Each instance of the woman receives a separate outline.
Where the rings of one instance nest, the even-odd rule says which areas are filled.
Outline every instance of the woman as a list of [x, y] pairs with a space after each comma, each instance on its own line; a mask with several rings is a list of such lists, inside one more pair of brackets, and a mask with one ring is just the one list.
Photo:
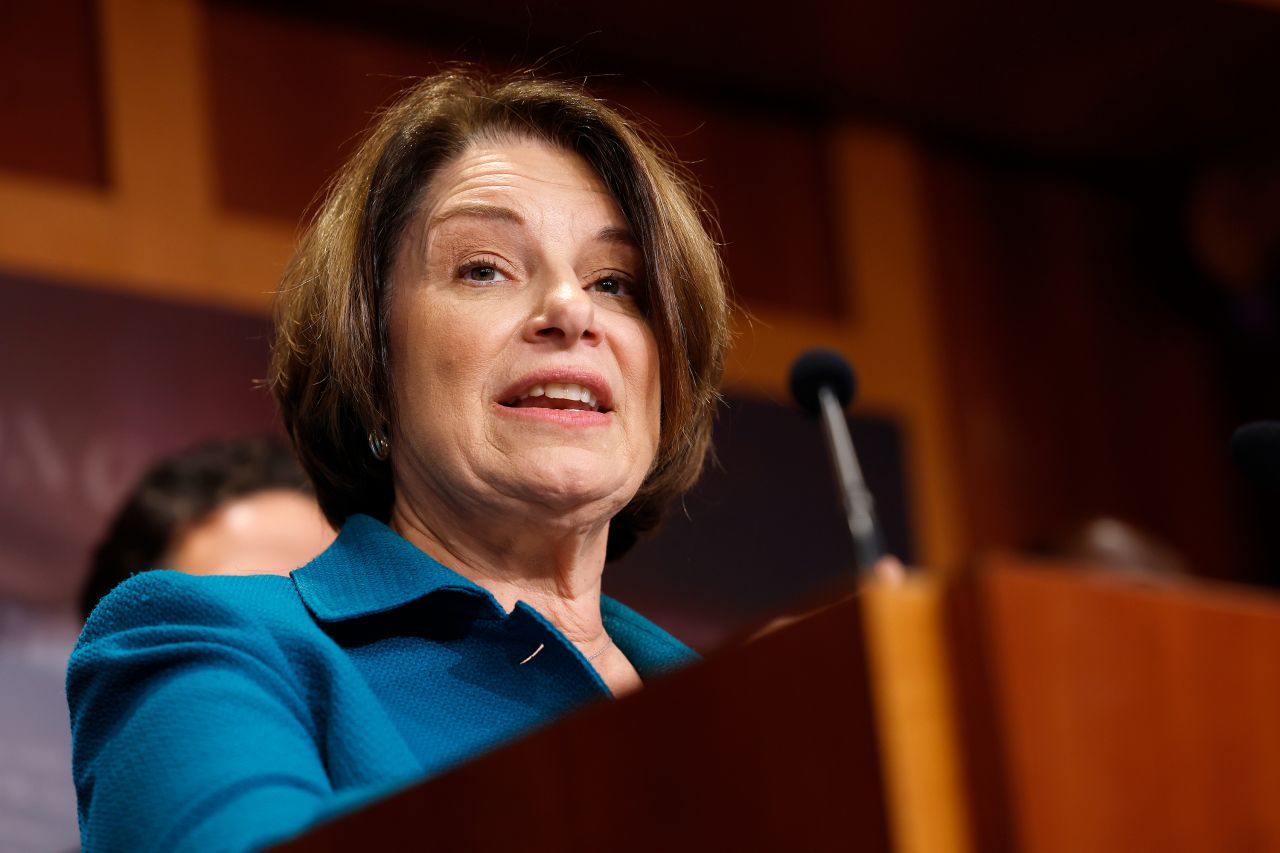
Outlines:
[[722, 268], [687, 181], [671, 160], [620, 116], [575, 87], [523, 77], [492, 83], [448, 72], [416, 85], [379, 119], [334, 184], [282, 281], [271, 383], [326, 517], [342, 531], [332, 548], [290, 577], [201, 578], [156, 571], [123, 584], [96, 609], [73, 656], [68, 677], [83, 841], [87, 850], [246, 849], [284, 837], [380, 792], [448, 766], [593, 699], [621, 694], [694, 657], [678, 640], [599, 592], [603, 565], [656, 523], [665, 504], [695, 482], [706, 451], [728, 333]]

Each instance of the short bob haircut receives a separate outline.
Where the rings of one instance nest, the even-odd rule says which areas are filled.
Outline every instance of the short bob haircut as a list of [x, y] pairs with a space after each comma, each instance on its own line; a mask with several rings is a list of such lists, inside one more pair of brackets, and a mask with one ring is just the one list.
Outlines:
[[577, 153], [597, 172], [616, 200], [644, 255], [646, 289], [641, 301], [659, 348], [662, 391], [661, 430], [656, 458], [636, 496], [610, 524], [609, 559], [625, 554], [638, 535], [656, 526], [666, 505], [696, 482], [707, 454], [729, 335], [725, 273], [696, 184], [667, 148], [577, 85], [523, 73], [492, 80], [466, 69], [452, 69], [420, 81], [401, 94], [374, 122], [356, 153], [337, 174], [283, 276], [276, 304], [276, 330], [269, 381], [300, 459], [311, 478], [323, 512], [336, 528], [355, 512], [388, 520], [394, 495], [390, 464], [375, 459], [368, 448], [371, 431], [387, 431], [394, 455], [395, 414], [391, 410], [386, 279], [406, 227], [436, 171], [476, 142], [521, 135]]

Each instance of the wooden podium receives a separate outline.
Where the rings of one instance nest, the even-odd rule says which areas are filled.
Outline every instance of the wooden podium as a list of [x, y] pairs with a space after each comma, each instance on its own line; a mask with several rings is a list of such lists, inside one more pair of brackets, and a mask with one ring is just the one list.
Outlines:
[[735, 646], [618, 702], [597, 704], [486, 755], [273, 849], [292, 853], [373, 849], [581, 851], [615, 850], [1126, 851], [1280, 849], [1280, 600], [1263, 594], [1190, 583], [1157, 583], [1000, 556], [949, 582], [922, 573], [895, 587], [874, 584], [759, 639]]
[[963, 742], [976, 849], [1046, 851], [1280, 851], [1280, 599], [1273, 594], [1222, 585], [1118, 577], [1082, 568], [1050, 570], [1009, 557], [990, 559], [979, 573], [948, 593], [955, 680], [958, 690], [957, 740]]

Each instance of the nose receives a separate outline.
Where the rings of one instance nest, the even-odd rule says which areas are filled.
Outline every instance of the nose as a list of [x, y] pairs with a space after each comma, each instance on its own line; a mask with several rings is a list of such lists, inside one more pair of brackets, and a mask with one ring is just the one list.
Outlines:
[[580, 342], [597, 343], [601, 334], [596, 326], [595, 303], [590, 294], [572, 273], [556, 277], [546, 285], [526, 326], [526, 338], [532, 341], [552, 340], [566, 347]]

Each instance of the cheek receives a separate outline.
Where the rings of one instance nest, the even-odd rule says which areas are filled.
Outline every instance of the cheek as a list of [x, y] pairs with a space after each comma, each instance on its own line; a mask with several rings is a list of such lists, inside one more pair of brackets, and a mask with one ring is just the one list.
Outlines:
[[401, 402], [407, 405], [433, 402], [422, 398], [423, 393], [440, 394], [445, 389], [453, 388], [470, 373], [474, 372], [480, 359], [477, 355], [475, 336], [460, 326], [462, 318], [454, 317], [450, 306], [429, 303], [423, 300], [393, 316], [390, 340], [389, 360]]
[[[423, 436], [437, 431], [447, 423], [450, 405], [444, 390], [454, 383], [450, 378], [457, 370], [455, 344], [447, 323], [432, 323], [432, 315], [439, 316], [439, 312], [420, 304], [402, 304], [393, 312], [389, 332], [389, 356], [395, 403], [396, 431], [401, 442], [437, 441]], [[436, 411], [436, 417], [427, 417], [430, 411]]]
[[402, 443], [409, 443], [419, 455], [461, 458], [489, 445], [483, 433], [487, 419], [484, 412], [496, 390], [491, 380], [495, 363], [502, 361], [504, 333], [500, 318], [474, 304], [445, 299], [422, 299], [392, 318], [390, 357], [397, 432]]

